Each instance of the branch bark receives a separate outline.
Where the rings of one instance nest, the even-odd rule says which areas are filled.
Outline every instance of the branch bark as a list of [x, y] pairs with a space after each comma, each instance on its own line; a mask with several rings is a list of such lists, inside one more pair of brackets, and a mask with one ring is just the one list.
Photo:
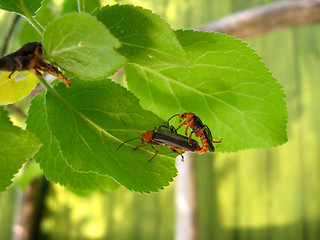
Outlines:
[[44, 201], [47, 190], [49, 185], [45, 177], [40, 178], [42, 179], [37, 179], [31, 182], [28, 186], [25, 193], [22, 193], [20, 189], [18, 190], [16, 200], [16, 208], [14, 220], [14, 224], [12, 230], [12, 240], [36, 240], [40, 239], [40, 225], [43, 211], [44, 207]]
[[197, 29], [203, 31], [212, 32], [210, 31], [225, 33], [241, 38], [245, 38], [269, 32], [277, 29], [297, 26], [318, 23], [320, 22], [320, 0], [311, 0], [307, 1], [298, 1], [278, 2], [254, 8], [230, 15], [219, 20], [215, 21]]

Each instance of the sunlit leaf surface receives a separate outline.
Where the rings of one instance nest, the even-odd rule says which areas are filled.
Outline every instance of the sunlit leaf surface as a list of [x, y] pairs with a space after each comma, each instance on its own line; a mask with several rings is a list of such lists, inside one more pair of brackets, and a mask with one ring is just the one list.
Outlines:
[[23, 130], [13, 125], [9, 119], [7, 113], [1, 105], [0, 108], [0, 166], [1, 164], [0, 171], [0, 192], [5, 190], [11, 183], [11, 180], [13, 177], [27, 160], [28, 158], [32, 157], [34, 153], [38, 150], [41, 145], [40, 141], [33, 134], [28, 131]]
[[45, 56], [49, 61], [56, 64], [68, 72], [84, 80], [96, 80], [110, 75], [120, 68], [125, 63], [125, 58], [116, 52], [115, 49], [120, 47], [120, 42], [109, 32], [105, 26], [94, 17], [84, 13], [72, 13], [63, 16], [50, 23], [45, 30], [43, 41], [43, 47], [46, 55]]
[[235, 151], [248, 148], [272, 147], [283, 143], [287, 140], [286, 127], [287, 112], [282, 86], [274, 79], [257, 54], [243, 42], [233, 37], [216, 33], [208, 33], [189, 31], [176, 31], [177, 37], [195, 66], [191, 68], [183, 68], [170, 65], [155, 67], [142, 66], [134, 63], [129, 63], [125, 68], [129, 88], [140, 98], [143, 107], [153, 111], [166, 119], [176, 113], [193, 112], [201, 118], [204, 124], [208, 125], [212, 132], [214, 139], [224, 139], [217, 151]]
[[53, 137], [48, 127], [46, 120], [44, 104], [44, 93], [38, 95], [32, 100], [32, 104], [28, 113], [27, 129], [34, 133], [41, 140], [43, 144], [38, 153], [33, 157], [40, 165], [47, 178], [54, 182], [67, 186], [73, 189], [82, 190], [87, 190], [104, 189], [113, 190], [117, 189], [119, 185], [110, 178], [106, 176], [99, 175], [92, 173], [85, 173], [77, 172], [68, 165], [60, 151], [59, 144], [55, 137]]
[[[89, 82], [76, 79], [80, 83], [67, 90], [61, 83], [54, 88], [59, 95], [47, 93], [46, 100], [46, 111], [49, 128], [58, 141], [63, 155], [70, 166], [75, 169], [82, 172], [93, 172], [109, 176], [130, 190], [145, 192], [156, 191], [168, 185], [176, 174], [174, 156], [166, 146], [155, 146], [159, 151], [158, 156], [150, 162], [148, 161], [154, 156], [155, 152], [149, 144], [134, 151], [133, 148], [142, 144], [139, 139], [128, 143], [116, 150], [123, 141], [140, 136], [135, 131], [131, 130], [128, 125], [141, 133], [152, 130], [157, 126], [161, 125], [162, 120], [150, 112], [142, 109], [134, 95], [123, 87], [107, 79], [99, 81]], [[123, 124], [122, 119], [127, 125]]]
[[159, 16], [149, 10], [129, 5], [115, 5], [113, 6], [106, 6], [94, 13], [100, 21], [105, 24], [114, 36], [118, 38], [122, 45], [122, 47], [118, 51], [129, 59], [129, 60], [138, 64], [150, 66], [166, 64], [167, 63], [180, 66], [191, 66], [191, 62], [186, 58], [186, 54], [176, 38], [175, 34], [167, 23]]
[[38, 82], [38, 80], [36, 76], [30, 72], [17, 72], [17, 71], [12, 74], [10, 78], [9, 79], [9, 75], [12, 73], [10, 72], [0, 72], [1, 76], [0, 77], [0, 104], [10, 104], [15, 102], [23, 98], [28, 95], [31, 91], [33, 89], [34, 89]]

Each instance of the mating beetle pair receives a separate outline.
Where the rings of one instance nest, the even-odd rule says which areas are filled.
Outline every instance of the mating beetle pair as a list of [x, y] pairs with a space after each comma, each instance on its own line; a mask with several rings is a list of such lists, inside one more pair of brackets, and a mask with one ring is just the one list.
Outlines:
[[179, 116], [179, 122], [181, 123], [176, 130], [180, 129], [183, 125], [186, 126], [185, 130], [185, 134], [187, 137], [187, 133], [189, 126], [192, 130], [192, 131], [189, 136], [188, 142], [191, 143], [192, 138], [191, 137], [194, 133], [196, 137], [200, 138], [200, 139], [202, 143], [202, 147], [199, 153], [204, 153], [208, 151], [213, 152], [215, 151], [215, 148], [212, 143], [221, 143], [222, 139], [218, 141], [213, 141], [211, 132], [207, 125], [203, 124], [200, 118], [193, 113], [185, 113], [181, 115], [179, 114], [174, 115], [167, 121], [167, 125], [169, 125], [169, 121], [175, 116]]
[[[135, 150], [144, 146], [149, 143], [156, 153], [149, 161], [151, 161], [155, 158], [159, 151], [153, 145], [161, 145], [168, 146], [173, 152], [177, 153], [181, 156], [183, 162], [183, 152], [194, 152], [203, 153], [209, 150], [214, 153], [215, 149], [212, 143], [219, 143], [222, 141], [213, 141], [211, 132], [207, 125], [203, 124], [199, 117], [192, 113], [185, 113], [181, 115], [179, 114], [174, 115], [168, 120], [166, 125], [163, 125], [158, 128], [155, 127], [154, 130], [141, 134], [136, 131], [140, 136], [132, 139], [127, 140], [120, 145], [117, 150], [125, 143], [135, 139], [141, 139], [142, 145], [141, 145], [133, 149]], [[169, 125], [169, 121], [175, 116], [179, 116], [180, 125], [177, 129]], [[192, 130], [191, 134], [187, 137], [180, 135], [177, 132], [183, 125], [186, 126], [185, 135], [187, 136], [187, 131], [190, 126]], [[192, 134], [195, 134], [196, 137], [199, 137], [202, 143], [202, 147], [199, 146], [198, 142], [191, 138]], [[170, 128], [170, 131], [162, 130], [161, 127]]]

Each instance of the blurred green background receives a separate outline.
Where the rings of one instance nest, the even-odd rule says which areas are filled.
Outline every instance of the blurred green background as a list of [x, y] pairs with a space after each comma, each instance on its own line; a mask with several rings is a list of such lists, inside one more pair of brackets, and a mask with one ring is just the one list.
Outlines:
[[[283, 86], [287, 96], [289, 115], [287, 128], [289, 141], [281, 147], [262, 150], [249, 150], [228, 154], [222, 153], [197, 155], [196, 167], [197, 195], [198, 204], [197, 217], [199, 239], [239, 240], [243, 239], [274, 240], [283, 240], [320, 239], [320, 165], [319, 161], [320, 109], [320, 66], [320, 25], [313, 25], [279, 30], [246, 40], [259, 53], [270, 70]], [[59, 185], [51, 184], [45, 199], [45, 211], [41, 223], [42, 239], [173, 239], [175, 227], [174, 191], [175, 183], [164, 190], [150, 195], [134, 193], [122, 188], [114, 192], [85, 194], [75, 193]], [[130, 3], [148, 8], [161, 15], [175, 29], [194, 28], [232, 13], [275, 1], [259, 0], [133, 0], [131, 1], [105, 1], [101, 3]], [[16, 184], [0, 196], [0, 239], [10, 239], [14, 218], [17, 195], [21, 194], [20, 187]], [[2, 35], [6, 32], [9, 24], [14, 18], [13, 14], [5, 13], [0, 16], [0, 31]], [[61, 8], [63, 0], [55, 1], [56, 12]], [[18, 39], [9, 46], [18, 46]]]

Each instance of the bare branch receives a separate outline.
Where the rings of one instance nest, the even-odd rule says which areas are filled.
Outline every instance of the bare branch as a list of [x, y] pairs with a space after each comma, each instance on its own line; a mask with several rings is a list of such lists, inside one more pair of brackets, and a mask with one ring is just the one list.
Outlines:
[[10, 40], [14, 30], [16, 27], [21, 17], [21, 16], [17, 14], [14, 19], [11, 25], [7, 34], [4, 38], [4, 41], [1, 52], [1, 56], [4, 56], [6, 53], [8, 46]]
[[27, 187], [26, 191], [23, 194], [20, 189], [17, 189], [16, 205], [15, 208], [14, 224], [12, 228], [12, 240], [31, 240], [40, 239], [40, 225], [43, 212], [44, 208], [44, 200], [49, 186], [49, 182], [43, 176], [42, 178], [33, 180]]
[[219, 20], [208, 24], [202, 27], [198, 28], [198, 30], [207, 31], [211, 31], [225, 33], [241, 38], [245, 38], [264, 33], [277, 29], [296, 26], [316, 23], [320, 22], [320, 0], [310, 0], [308, 1], [300, 1], [278, 2], [254, 8], [230, 15]]

